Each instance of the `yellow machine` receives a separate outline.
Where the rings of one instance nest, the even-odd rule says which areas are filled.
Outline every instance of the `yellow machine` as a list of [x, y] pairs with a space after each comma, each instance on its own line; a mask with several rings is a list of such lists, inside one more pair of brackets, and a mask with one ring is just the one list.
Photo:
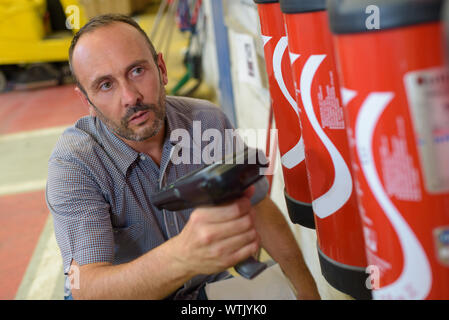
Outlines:
[[[68, 50], [73, 35], [86, 21], [84, 10], [77, 0], [61, 0], [60, 3], [66, 16], [66, 25], [71, 28], [64, 31], [52, 32], [48, 25], [49, 21], [46, 15], [46, 0], [0, 0], [0, 92], [12, 89], [32, 88], [36, 86], [43, 86], [51, 84], [61, 82], [61, 77], [69, 75], [66, 63], [68, 59]], [[65, 71], [60, 74], [59, 66], [65, 66]]]
[[[68, 49], [74, 32], [78, 31], [80, 28], [70, 31], [45, 34], [44, 17], [46, 0], [0, 0], [0, 65], [9, 64], [43, 62], [65, 61], [68, 57]], [[83, 9], [79, 4], [77, 0], [62, 0], [61, 4], [71, 25], [75, 26], [82, 26], [86, 21]], [[79, 17], [79, 24], [73, 23], [72, 20], [76, 20], [77, 16]]]
[[[0, 0], [0, 92], [19, 89], [27, 89], [63, 83], [71, 81], [68, 65], [68, 50], [73, 36], [87, 21], [87, 10], [92, 14], [91, 5], [98, 3], [97, 6], [103, 5], [103, 9], [114, 11], [104, 2], [89, 0], [51, 0], [55, 4], [65, 13], [60, 12], [61, 18], [66, 21], [64, 30], [54, 31], [49, 24], [52, 18], [47, 11], [47, 0]], [[144, 17], [140, 17], [135, 19], [145, 31], [150, 29], [149, 20]], [[108, 4], [115, 3], [115, 10], [123, 10], [123, 6], [126, 2], [122, 0], [108, 0]]]

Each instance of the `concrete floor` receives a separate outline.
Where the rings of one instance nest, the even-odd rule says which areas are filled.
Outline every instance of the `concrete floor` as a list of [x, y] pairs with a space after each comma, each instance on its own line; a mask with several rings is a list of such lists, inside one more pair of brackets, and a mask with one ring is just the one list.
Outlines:
[[[86, 114], [86, 110], [77, 99], [73, 91], [73, 85], [26, 92], [13, 92], [0, 95], [0, 132], [0, 220], [1, 224], [0, 237], [0, 283], [0, 299], [55, 299], [62, 298], [62, 263], [54, 237], [52, 221], [45, 203], [44, 191], [47, 173], [47, 162], [53, 147], [61, 132], [78, 118]], [[59, 101], [68, 101], [66, 108]]]
[[[63, 284], [62, 261], [54, 235], [52, 218], [46, 206], [44, 192], [47, 174], [47, 162], [54, 145], [63, 130], [74, 123], [79, 118], [87, 114], [87, 110], [73, 91], [74, 85], [61, 86], [37, 90], [0, 94], [0, 247], [0, 299], [63, 299]], [[174, 33], [167, 63], [169, 74], [169, 91], [185, 73], [182, 53], [188, 42], [188, 35], [179, 33], [176, 28]], [[213, 92], [203, 84], [195, 96], [214, 100]], [[141, 17], [141, 24], [146, 22], [147, 32], [154, 21], [155, 14], [151, 13]]]

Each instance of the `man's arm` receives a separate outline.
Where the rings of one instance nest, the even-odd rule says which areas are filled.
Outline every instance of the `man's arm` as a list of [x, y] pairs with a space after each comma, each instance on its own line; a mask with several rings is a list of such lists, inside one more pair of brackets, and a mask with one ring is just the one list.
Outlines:
[[[180, 234], [140, 257], [128, 263], [113, 266], [109, 263], [100, 263], [90, 264], [79, 267], [79, 289], [72, 288], [72, 294], [75, 299], [162, 299], [172, 293], [188, 280], [198, 274], [210, 274], [223, 271], [241, 261], [257, 251], [259, 244], [258, 237], [252, 219], [254, 213], [249, 200], [250, 194], [230, 204], [221, 206], [198, 208], [192, 214], [188, 222]], [[77, 265], [72, 262], [72, 267]]]
[[223, 271], [257, 251], [258, 245], [258, 237], [251, 217], [254, 210], [249, 199], [254, 191], [246, 193], [244, 197], [224, 206], [198, 208], [194, 210], [181, 233], [133, 261], [119, 265], [112, 265], [114, 258], [114, 241], [110, 213], [110, 207], [97, 183], [87, 169], [76, 160], [52, 158], [49, 163], [49, 171], [46, 196], [47, 204], [53, 216], [56, 237], [62, 253], [65, 270], [72, 268], [73, 273], [71, 278], [76, 286], [79, 282], [79, 289], [72, 288], [72, 296], [76, 299], [158, 299], [167, 297], [189, 279], [198, 274], [210, 274]]
[[73, 259], [71, 270], [72, 273], [74, 268], [79, 268], [79, 288], [72, 288], [72, 295], [74, 299], [162, 299], [168, 296], [193, 276], [186, 270], [185, 266], [181, 265], [176, 258], [172, 256], [173, 252], [170, 248], [170, 243], [167, 242], [140, 257], [128, 263], [117, 265], [113, 265], [110, 263], [96, 263], [79, 266]]
[[261, 239], [262, 246], [275, 261], [279, 263], [280, 267], [296, 289], [298, 299], [320, 299], [316, 284], [312, 276], [305, 263], [300, 249], [284, 217], [278, 208], [268, 196], [255, 206], [256, 210], [255, 218], [255, 225]]

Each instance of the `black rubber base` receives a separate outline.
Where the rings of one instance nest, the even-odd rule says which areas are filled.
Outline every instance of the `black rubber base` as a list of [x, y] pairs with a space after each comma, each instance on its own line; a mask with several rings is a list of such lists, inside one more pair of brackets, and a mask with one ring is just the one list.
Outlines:
[[284, 194], [287, 206], [289, 216], [292, 222], [311, 229], [315, 229], [314, 215], [311, 204], [307, 203], [300, 202], [294, 199], [287, 194], [286, 190], [284, 190]]
[[364, 268], [347, 265], [337, 262], [331, 259], [322, 252], [317, 245], [319, 258], [322, 274], [329, 284], [338, 290], [358, 300], [371, 300], [372, 298], [371, 290], [366, 287], [366, 281], [369, 276], [370, 275], [366, 273]]

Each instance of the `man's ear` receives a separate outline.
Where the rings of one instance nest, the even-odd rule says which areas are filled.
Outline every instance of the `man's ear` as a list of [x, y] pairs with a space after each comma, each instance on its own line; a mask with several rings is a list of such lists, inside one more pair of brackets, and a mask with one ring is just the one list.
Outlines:
[[161, 79], [164, 85], [167, 85], [168, 81], [168, 75], [166, 66], [163, 57], [162, 53], [159, 53], [158, 55], [157, 64], [159, 69], [161, 73]]
[[76, 93], [82, 101], [84, 105], [88, 108], [89, 112], [90, 115], [95, 117], [96, 115], [95, 109], [93, 107], [90, 103], [88, 99], [82, 90], [77, 86], [74, 89]]

